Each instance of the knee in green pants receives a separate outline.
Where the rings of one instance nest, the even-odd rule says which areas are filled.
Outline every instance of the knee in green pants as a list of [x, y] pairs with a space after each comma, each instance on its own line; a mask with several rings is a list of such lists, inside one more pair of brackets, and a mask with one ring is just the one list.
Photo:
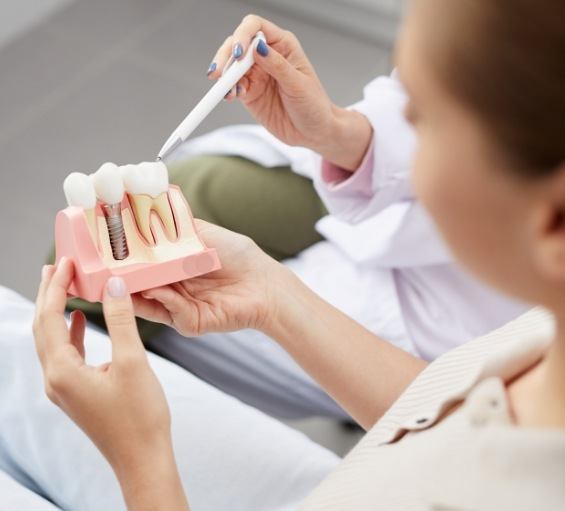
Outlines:
[[219, 156], [203, 156], [171, 165], [169, 170], [171, 182], [180, 186], [192, 209], [194, 216], [249, 236], [264, 250], [278, 260], [291, 257], [320, 240], [320, 236], [315, 230], [315, 223], [327, 213], [310, 180], [294, 173], [288, 167], [266, 168], [242, 158]]

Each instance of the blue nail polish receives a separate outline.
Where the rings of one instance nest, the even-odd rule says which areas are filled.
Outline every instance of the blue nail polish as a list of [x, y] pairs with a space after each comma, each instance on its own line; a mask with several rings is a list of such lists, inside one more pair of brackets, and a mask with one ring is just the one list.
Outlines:
[[236, 95], [239, 95], [242, 90], [242, 88], [239, 84], [237, 85], [236, 86]]
[[234, 46], [233, 51], [233, 56], [235, 59], [239, 59], [243, 54], [243, 48], [241, 44], [239, 43], [238, 43]]
[[215, 71], [217, 67], [217, 64], [214, 62], [212, 62], [209, 67], [207, 73], [207, 75], [209, 75]]
[[260, 40], [257, 46], [257, 50], [258, 54], [264, 57], [265, 57], [268, 55], [269, 49], [266, 43], [262, 40]]

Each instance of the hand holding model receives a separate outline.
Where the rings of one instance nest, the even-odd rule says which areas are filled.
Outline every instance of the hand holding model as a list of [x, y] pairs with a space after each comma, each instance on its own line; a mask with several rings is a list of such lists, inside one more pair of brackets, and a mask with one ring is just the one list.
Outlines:
[[[143, 503], [160, 499], [163, 508], [187, 509], [185, 497], [178, 475], [173, 453], [170, 430], [171, 422], [169, 409], [162, 389], [149, 365], [146, 353], [137, 331], [131, 300], [122, 279], [113, 276], [107, 283], [103, 302], [104, 314], [112, 344], [112, 362], [96, 367], [88, 365], [85, 360], [84, 334], [86, 321], [82, 312], [73, 312], [69, 328], [64, 317], [67, 294], [74, 272], [73, 263], [67, 259], [62, 259], [56, 269], [51, 266], [44, 267], [38, 295], [34, 329], [37, 351], [44, 371], [47, 394], [93, 441], [112, 466], [123, 489], [128, 509], [144, 509]], [[151, 480], [158, 480], [160, 485], [150, 484]]]
[[205, 275], [185, 280], [177, 283], [148, 290], [133, 296], [134, 303], [137, 315], [173, 327], [185, 336], [191, 337], [208, 332], [232, 331], [247, 328], [261, 329], [268, 328], [268, 321], [274, 317], [277, 295], [289, 271], [266, 254], [249, 238], [201, 220], [195, 220], [198, 233], [205, 244], [215, 248], [222, 263], [221, 269]]
[[[79, 227], [98, 268], [118, 273], [107, 281], [103, 297], [104, 312], [113, 347], [112, 362], [101, 367], [89, 367], [85, 362], [83, 341], [85, 321], [83, 314], [74, 312], [69, 329], [64, 318], [65, 300], [76, 272], [87, 266], [72, 265], [68, 258], [58, 258], [57, 268], [45, 267], [38, 297], [34, 332], [50, 398], [88, 434], [110, 462], [120, 482], [129, 509], [188, 509], [172, 452], [169, 411], [162, 390], [149, 365], [135, 326], [134, 314], [172, 326], [186, 336], [248, 328], [260, 329], [275, 340], [365, 428], [369, 428], [427, 364], [377, 337], [313, 293], [291, 271], [261, 251], [251, 239], [202, 221], [192, 223], [189, 208], [168, 191], [158, 168], [151, 164], [145, 170], [128, 166], [118, 169], [128, 197], [122, 199], [121, 212], [129, 255], [121, 261], [114, 255], [97, 198], [104, 203], [118, 204], [105, 187], [116, 189], [104, 178], [94, 194], [88, 176], [70, 177], [67, 194], [72, 211], [66, 210], [65, 230]], [[209, 74], [216, 79], [231, 53], [236, 59], [245, 54], [250, 40], [259, 30], [265, 33], [268, 45], [257, 45], [256, 66], [241, 80], [239, 96], [255, 118], [286, 143], [308, 146], [332, 162], [353, 172], [360, 163], [372, 139], [372, 129], [364, 115], [336, 107], [329, 100], [295, 36], [256, 16], [248, 16], [218, 52]], [[153, 269], [164, 247], [200, 258], [183, 262], [182, 268], [192, 278], [180, 277], [168, 284], [137, 287], [139, 279]], [[117, 181], [115, 165], [110, 177]], [[140, 293], [128, 296], [132, 288]]]
[[250, 15], [245, 17], [233, 34], [227, 38], [216, 54], [209, 68], [208, 76], [213, 79], [219, 78], [225, 65], [231, 57], [238, 59], [244, 56], [252, 39], [258, 31], [262, 31], [266, 36], [267, 44], [260, 42], [255, 51], [255, 64], [227, 99], [230, 100], [237, 96], [257, 121], [267, 128], [272, 134], [287, 144], [308, 147], [340, 167], [352, 171], [358, 167], [371, 141], [372, 127], [363, 114], [338, 107], [332, 103], [295, 35], [258, 16]]

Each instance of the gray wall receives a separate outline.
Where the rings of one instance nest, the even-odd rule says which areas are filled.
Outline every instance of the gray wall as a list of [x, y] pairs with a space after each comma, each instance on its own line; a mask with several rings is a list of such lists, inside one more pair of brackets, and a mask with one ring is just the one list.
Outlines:
[[325, 23], [333, 28], [358, 37], [390, 46], [392, 46], [397, 30], [401, 12], [403, 8], [404, 0], [283, 0], [247, 0], [246, 3], [260, 6], [267, 5], [275, 9], [309, 19], [313, 22]]
[[29, 28], [40, 23], [48, 15], [67, 4], [73, 0], [0, 0], [0, 45], [4, 44], [16, 37], [19, 34]]

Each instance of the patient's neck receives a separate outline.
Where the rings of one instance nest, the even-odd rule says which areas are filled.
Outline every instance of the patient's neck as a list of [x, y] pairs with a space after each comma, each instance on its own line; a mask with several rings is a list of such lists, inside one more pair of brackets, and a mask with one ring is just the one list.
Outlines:
[[547, 353], [540, 362], [517, 378], [509, 387], [509, 394], [516, 420], [519, 425], [529, 427], [552, 428], [565, 429], [565, 315], [556, 318], [557, 325], [556, 336]]

